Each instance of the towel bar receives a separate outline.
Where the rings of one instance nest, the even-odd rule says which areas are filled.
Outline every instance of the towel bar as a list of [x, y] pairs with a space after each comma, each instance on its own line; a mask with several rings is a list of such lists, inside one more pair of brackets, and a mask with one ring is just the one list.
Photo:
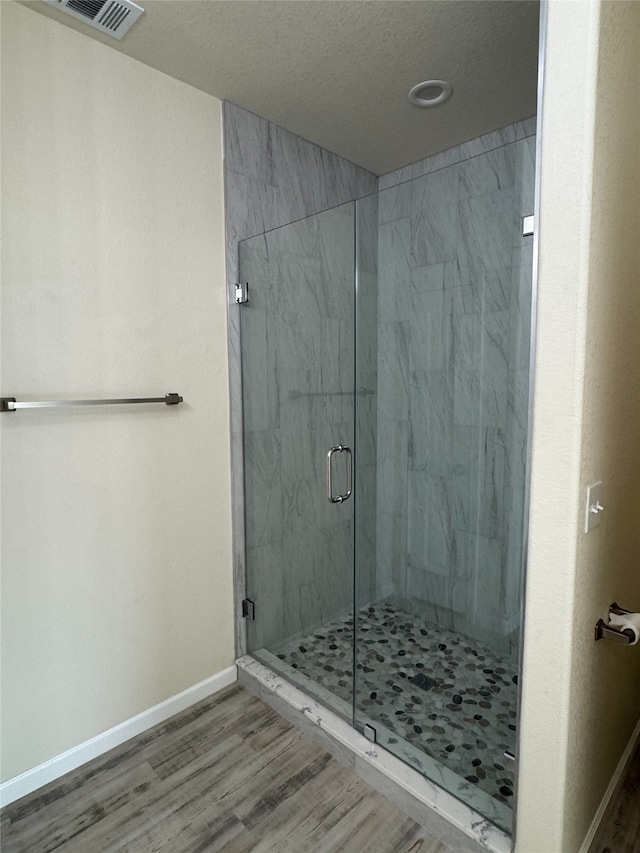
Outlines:
[[19, 409], [38, 408], [60, 408], [90, 406], [98, 406], [119, 404], [164, 403], [168, 405], [174, 405], [183, 402], [183, 397], [174, 392], [166, 394], [162, 397], [101, 399], [79, 400], [41, 401], [18, 402], [14, 397], [0, 397], [0, 412], [7, 412], [15, 411]]

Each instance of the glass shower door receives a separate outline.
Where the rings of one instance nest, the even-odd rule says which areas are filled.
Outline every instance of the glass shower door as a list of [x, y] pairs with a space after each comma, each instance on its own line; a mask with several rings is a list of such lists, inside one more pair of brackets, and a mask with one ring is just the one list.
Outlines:
[[240, 276], [249, 283], [250, 301], [240, 307], [243, 387], [246, 554], [246, 593], [256, 618], [247, 620], [247, 652], [332, 709], [432, 781], [505, 830], [511, 830], [514, 790], [528, 404], [532, 261], [532, 238], [522, 236], [521, 218], [533, 212], [534, 138], [527, 138], [240, 243]]
[[[357, 202], [359, 257], [367, 258], [360, 243], [377, 241], [375, 276], [377, 283], [377, 349], [370, 349], [371, 308], [359, 303], [372, 293], [359, 287], [356, 314], [356, 437], [361, 435], [363, 423], [375, 418], [375, 484], [367, 489], [374, 494], [375, 521], [356, 481], [355, 528], [355, 725], [383, 746], [505, 830], [511, 830], [514, 777], [527, 416], [532, 260], [532, 237], [522, 237], [521, 218], [533, 212], [534, 138], [522, 140], [379, 192], [376, 215], [369, 200]], [[370, 375], [375, 375], [376, 416], [370, 414], [364, 390]], [[358, 452], [357, 475], [365, 463]], [[376, 548], [370, 547], [372, 524]]]
[[[247, 651], [349, 719], [352, 712], [353, 640], [351, 617], [353, 605], [353, 499], [338, 499], [350, 490], [350, 466], [354, 435], [354, 204], [347, 204], [239, 243], [241, 279], [249, 282], [250, 301], [240, 307], [243, 390], [246, 551], [246, 595], [254, 604], [255, 620], [247, 619]], [[334, 501], [328, 501], [327, 487], [332, 488]]]

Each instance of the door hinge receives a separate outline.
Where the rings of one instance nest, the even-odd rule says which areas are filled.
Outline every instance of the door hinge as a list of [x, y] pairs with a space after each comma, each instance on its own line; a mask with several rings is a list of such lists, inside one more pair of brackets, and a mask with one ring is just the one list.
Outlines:
[[236, 282], [235, 285], [235, 303], [240, 304], [249, 303], [249, 286], [248, 282]]
[[249, 599], [244, 599], [242, 602], [242, 617], [255, 621], [255, 605], [253, 601]]
[[377, 741], [377, 732], [375, 728], [369, 724], [364, 724], [364, 728], [363, 732], [365, 737], [370, 741], [375, 744]]
[[522, 237], [532, 236], [534, 234], [535, 222], [535, 215], [529, 215], [522, 218]]

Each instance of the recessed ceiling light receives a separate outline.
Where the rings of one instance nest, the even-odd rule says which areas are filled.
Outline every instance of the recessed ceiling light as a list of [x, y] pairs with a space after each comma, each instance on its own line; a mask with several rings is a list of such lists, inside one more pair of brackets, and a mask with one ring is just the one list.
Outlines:
[[408, 98], [409, 102], [416, 106], [423, 107], [431, 107], [439, 105], [448, 100], [454, 90], [451, 84], [443, 80], [428, 80], [418, 84], [411, 89], [408, 94]]

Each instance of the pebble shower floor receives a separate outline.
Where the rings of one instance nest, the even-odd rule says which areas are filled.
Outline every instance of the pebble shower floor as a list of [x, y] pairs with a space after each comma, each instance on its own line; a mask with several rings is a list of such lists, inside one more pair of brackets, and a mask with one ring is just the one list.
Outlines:
[[[516, 666], [511, 659], [497, 655], [479, 642], [424, 620], [392, 603], [386, 602], [361, 609], [358, 614], [358, 661], [356, 665], [356, 708], [373, 721], [378, 721], [394, 733], [499, 801], [509, 804], [513, 796], [513, 773], [503, 753], [514, 751], [516, 720], [517, 682]], [[354, 616], [348, 614], [275, 650], [280, 659], [347, 702], [352, 702]], [[424, 690], [410, 680], [421, 676], [436, 680], [436, 685]]]

